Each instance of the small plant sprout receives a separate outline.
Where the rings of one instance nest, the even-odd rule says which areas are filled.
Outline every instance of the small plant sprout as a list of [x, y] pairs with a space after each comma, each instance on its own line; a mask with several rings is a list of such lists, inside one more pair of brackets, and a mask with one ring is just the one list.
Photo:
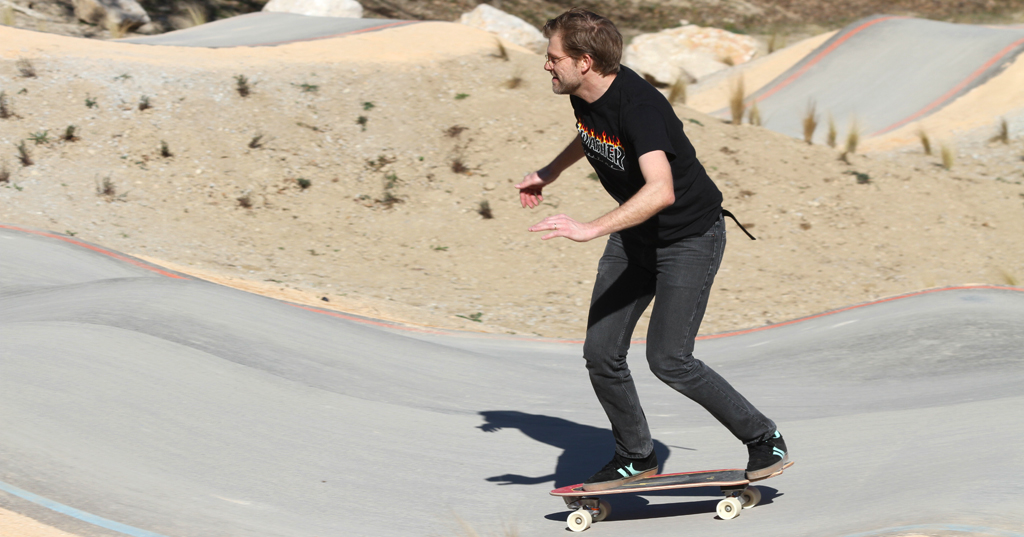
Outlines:
[[97, 180], [96, 191], [98, 196], [105, 197], [109, 199], [114, 197], [116, 193], [116, 187], [109, 175], [104, 177], [102, 181]]
[[669, 91], [668, 99], [671, 105], [680, 104], [685, 104], [687, 101], [687, 80], [685, 75], [679, 77], [672, 85]]
[[845, 148], [846, 153], [851, 154], [855, 154], [859, 143], [860, 128], [858, 120], [855, 117], [851, 119], [847, 134]]
[[300, 189], [305, 190], [311, 187], [312, 184], [310, 180], [301, 177], [296, 179], [296, 182], [300, 188]]
[[368, 118], [365, 116], [361, 115], [357, 117], [356, 123], [362, 128], [360, 129], [365, 132], [368, 121]]
[[454, 98], [457, 100], [463, 100], [469, 97], [470, 95], [466, 93], [457, 93]]
[[993, 136], [990, 140], [990, 142], [1000, 142], [1005, 145], [1009, 144], [1010, 139], [1009, 132], [1009, 127], [1008, 122], [1005, 118], [1001, 118], [999, 125], [997, 134]]
[[307, 83], [303, 83], [298, 85], [303, 93], [314, 93], [318, 92], [319, 86], [317, 85]]
[[835, 148], [837, 144], [837, 127], [834, 118], [830, 112], [828, 119], [828, 124], [827, 143], [830, 148]]
[[395, 187], [400, 181], [400, 180], [395, 172], [390, 172], [385, 176], [384, 189], [389, 190]]
[[803, 120], [803, 129], [804, 141], [808, 144], [812, 144], [813, 136], [818, 124], [818, 118], [816, 110], [816, 102], [812, 99], [808, 101], [808, 105]]
[[263, 143], [264, 134], [257, 134], [249, 141], [248, 147], [252, 149], [258, 149], [263, 147]]
[[16, 66], [18, 70], [21, 77], [26, 78], [37, 78], [37, 73], [34, 66], [29, 59], [21, 58], [16, 62]]
[[455, 315], [457, 317], [469, 320], [475, 322], [481, 323], [483, 314], [482, 312], [477, 312], [468, 316], [462, 315]]
[[245, 97], [249, 96], [251, 92], [251, 88], [249, 83], [249, 79], [243, 75], [236, 75], [234, 78], [236, 82], [236, 90], [241, 97]]
[[161, 139], [160, 144], [160, 156], [164, 158], [169, 158], [174, 156], [172, 152], [170, 151], [169, 146], [167, 142]]
[[151, 104], [149, 96], [143, 95], [140, 99], [138, 104], [138, 108], [141, 112], [152, 108], [152, 104]]
[[49, 143], [48, 133], [47, 129], [42, 131], [29, 134], [29, 139], [31, 139], [36, 145], [40, 145]]
[[132, 78], [131, 74], [126, 73], [122, 73], [122, 74], [115, 77], [114, 76], [114, 80], [120, 81], [123, 82], [128, 80]]
[[20, 144], [16, 147], [18, 148], [19, 160], [23, 167], [32, 166], [34, 162], [24, 140], [22, 140]]
[[843, 173], [855, 176], [857, 184], [870, 184], [871, 180], [870, 175], [866, 173], [854, 171], [848, 171]]
[[733, 81], [729, 100], [732, 122], [733, 125], [741, 125], [745, 111], [745, 95], [744, 78], [741, 76]]
[[0, 119], [8, 119], [14, 116], [13, 112], [12, 112], [7, 99], [5, 91], [0, 91]]
[[955, 157], [953, 148], [949, 142], [942, 142], [940, 145], [940, 152], [942, 164], [942, 167], [947, 170], [951, 170], [955, 162]]
[[89, 108], [93, 108], [97, 107], [97, 101], [93, 98], [87, 94], [85, 101], [85, 105]]
[[490, 56], [500, 59], [504, 61], [510, 61], [510, 59], [506, 48], [503, 44], [500, 39], [495, 39], [496, 48], [496, 52]]
[[374, 108], [375, 104], [372, 102], [363, 102], [362, 105], [364, 111], [368, 111]]
[[74, 142], [80, 140], [80, 138], [77, 134], [77, 127], [74, 125], [68, 125], [61, 136], [61, 140], [68, 142]]
[[923, 127], [920, 127], [917, 132], [917, 135], [922, 145], [924, 151], [926, 155], [932, 155], [932, 149], [931, 142], [929, 136]]
[[756, 126], [762, 126], [762, 119], [760, 111], [756, 99], [752, 99], [749, 109], [748, 116], [748, 124]]

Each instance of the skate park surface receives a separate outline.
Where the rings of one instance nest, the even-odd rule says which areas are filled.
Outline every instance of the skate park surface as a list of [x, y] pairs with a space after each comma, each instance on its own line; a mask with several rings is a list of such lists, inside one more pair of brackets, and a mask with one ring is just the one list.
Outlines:
[[[282, 302], [184, 276], [70, 237], [13, 226], [0, 227], [0, 505], [80, 535], [458, 535], [460, 520], [480, 534], [562, 534], [568, 511], [548, 490], [581, 481], [611, 455], [611, 434], [590, 389], [577, 342], [451, 332], [390, 324]], [[1024, 333], [1024, 293], [1020, 288], [968, 287], [921, 292], [754, 330], [701, 338], [695, 351], [780, 424], [797, 465], [761, 485], [762, 504], [727, 522], [715, 518], [716, 490], [698, 489], [610, 498], [613, 516], [589, 530], [603, 534], [669, 535], [685, 529], [703, 535], [884, 535], [912, 531], [926, 534], [1021, 535], [1020, 499], [1024, 461], [1020, 452]], [[700, 408], [661, 384], [643, 366], [644, 345], [632, 348], [633, 368], [665, 473], [745, 465], [746, 449]]]
[[[194, 279], [67, 236], [15, 226], [0, 226], [0, 505], [79, 535], [195, 536], [218, 535], [408, 535], [499, 534], [563, 535], [567, 510], [547, 490], [581, 481], [606, 462], [612, 451], [611, 434], [587, 380], [578, 342], [481, 335], [386, 323], [287, 303]], [[1020, 453], [1024, 332], [1024, 293], [1018, 288], [966, 286], [922, 292], [738, 333], [701, 338], [695, 351], [779, 424], [797, 464], [782, 476], [762, 483], [763, 504], [728, 522], [715, 519], [716, 490], [695, 490], [610, 498], [614, 514], [588, 531], [614, 535], [724, 534], [813, 535], [1024, 535], [1020, 504], [1024, 459]], [[665, 473], [744, 465], [747, 451], [709, 415], [653, 378], [643, 365], [644, 345], [637, 343], [630, 355]]]

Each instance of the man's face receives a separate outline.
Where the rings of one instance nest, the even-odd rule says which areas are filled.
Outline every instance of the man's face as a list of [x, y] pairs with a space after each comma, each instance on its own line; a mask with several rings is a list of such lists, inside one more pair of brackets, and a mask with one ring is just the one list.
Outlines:
[[544, 67], [552, 76], [552, 89], [555, 94], [571, 94], [577, 90], [582, 83], [582, 75], [579, 71], [577, 61], [569, 56], [562, 47], [562, 37], [557, 33], [551, 36], [547, 50], [547, 60]]

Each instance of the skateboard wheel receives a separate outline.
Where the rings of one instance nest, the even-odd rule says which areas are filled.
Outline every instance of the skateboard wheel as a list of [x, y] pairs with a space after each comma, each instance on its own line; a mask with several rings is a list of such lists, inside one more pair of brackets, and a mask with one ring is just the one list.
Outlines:
[[593, 519], [591, 513], [586, 509], [580, 509], [570, 514], [567, 520], [567, 524], [570, 530], [574, 532], [583, 532], [591, 526]]
[[605, 520], [611, 512], [611, 506], [605, 500], [599, 500], [599, 509], [597, 513], [593, 518], [593, 522], [597, 522]]
[[742, 508], [742, 504], [738, 498], [730, 497], [719, 502], [716, 510], [719, 517], [724, 520], [729, 520], [738, 517]]
[[742, 508], [747, 509], [754, 507], [761, 501], [761, 492], [755, 487], [749, 487], [743, 491], [739, 498], [742, 503]]

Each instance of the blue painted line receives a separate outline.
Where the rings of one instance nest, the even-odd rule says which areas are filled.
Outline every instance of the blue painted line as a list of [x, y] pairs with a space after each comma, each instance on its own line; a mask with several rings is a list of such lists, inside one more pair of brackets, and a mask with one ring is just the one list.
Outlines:
[[0, 481], [0, 490], [60, 513], [70, 516], [93, 525], [134, 537], [167, 537], [160, 534], [144, 530], [106, 519], [45, 498]]
[[872, 537], [881, 535], [892, 534], [910, 531], [941, 531], [967, 533], [977, 535], [988, 535], [1000, 537], [1024, 537], [1024, 534], [1000, 529], [977, 526], [945, 524], [925, 524], [921, 525], [912, 525], [888, 528], [862, 533], [852, 534], [844, 537]]

